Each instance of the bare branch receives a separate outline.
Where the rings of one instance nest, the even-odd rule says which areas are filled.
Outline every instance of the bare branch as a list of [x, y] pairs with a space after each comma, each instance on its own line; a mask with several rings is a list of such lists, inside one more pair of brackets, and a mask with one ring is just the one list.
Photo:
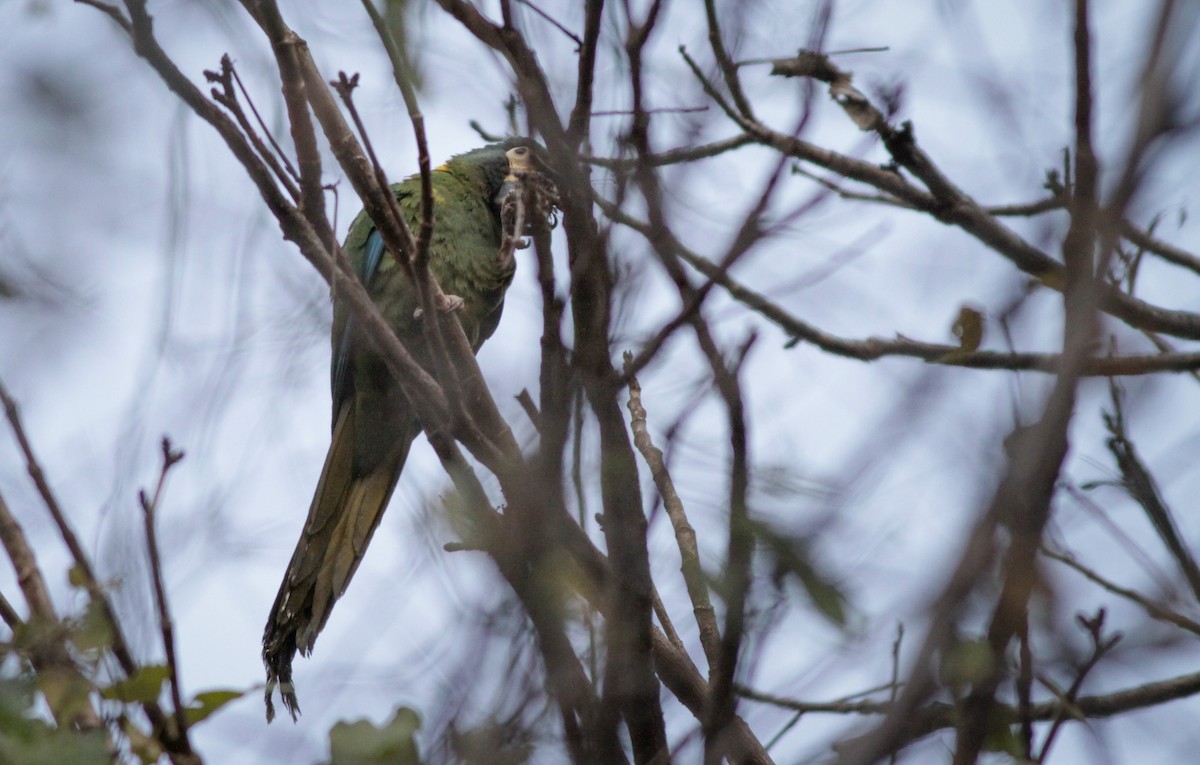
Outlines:
[[597, 52], [604, 4], [603, 0], [587, 0], [585, 7], [585, 19], [584, 36], [580, 44], [575, 103], [572, 109], [566, 133], [569, 145], [577, 147], [586, 140], [590, 127], [591, 106], [594, 99], [594, 80]]
[[[58, 617], [35, 555], [22, 528], [10, 511], [4, 499], [0, 495], [0, 541], [11, 562], [30, 614], [30, 620], [49, 630], [48, 638], [31, 648], [28, 657], [36, 672], [63, 672], [67, 682], [85, 689], [79, 696], [79, 702], [61, 703], [62, 699], [49, 693], [45, 697], [52, 714], [60, 727], [78, 726], [81, 730], [95, 730], [103, 725], [86, 693], [90, 685], [80, 673], [66, 646], [64, 631], [60, 631]], [[1, 597], [0, 615], [14, 633], [25, 624], [8, 600]]]
[[1170, 262], [1200, 274], [1200, 258], [1193, 254], [1154, 237], [1148, 232], [1142, 230], [1127, 220], [1121, 220], [1120, 225], [1120, 231], [1121, 235], [1139, 248], [1155, 254]]
[[[521, 4], [529, 8], [538, 15], [575, 43], [578, 49], [583, 48], [584, 42], [579, 36], [575, 34], [530, 0], [516, 0]], [[586, 81], [590, 82], [590, 78]]]
[[[642, 402], [641, 387], [636, 377], [630, 375], [627, 367], [629, 399], [628, 405], [634, 442], [650, 470], [668, 516], [672, 524], [681, 559], [681, 570], [692, 606], [702, 645], [711, 671], [718, 665], [720, 650], [720, 632], [710, 597], [705, 575], [701, 566], [695, 532], [688, 520], [683, 504], [676, 490], [660, 449], [653, 444], [646, 422], [647, 413]], [[626, 351], [625, 359], [627, 366], [632, 360], [632, 354]]]
[[728, 54], [719, 22], [715, 0], [705, 0], [705, 10], [708, 27], [708, 36], [711, 49], [730, 95], [740, 114], [747, 118], [754, 119], [749, 99], [741, 87], [737, 65]]
[[1106, 590], [1126, 599], [1142, 607], [1151, 617], [1193, 633], [1200, 636], [1200, 623], [1168, 609], [1133, 590], [1117, 585], [1094, 570], [1086, 566], [1069, 554], [1056, 552], [1044, 547], [1040, 553], [1050, 558], [1070, 567]]
[[1088, 632], [1092, 645], [1091, 654], [1078, 669], [1069, 689], [1059, 697], [1060, 707], [1044, 740], [1035, 762], [1044, 763], [1056, 736], [1069, 714], [1075, 711], [1075, 703], [1086, 677], [1102, 658], [1116, 646], [1123, 637], [1119, 632], [1107, 637], [1103, 633], [1105, 610], [1101, 607], [1093, 618], [1078, 614], [1076, 618], [1081, 627]]
[[1154, 479], [1139, 457], [1126, 431], [1121, 390], [1114, 383], [1109, 385], [1113, 409], [1111, 413], [1104, 412], [1104, 422], [1109, 432], [1108, 447], [1115, 459], [1122, 476], [1122, 484], [1128, 494], [1142, 507], [1151, 523], [1181, 570], [1195, 597], [1200, 601], [1200, 569], [1191, 551], [1183, 540], [1171, 510], [1163, 499]]
[[[221, 84], [221, 90], [214, 88], [211, 93], [213, 99], [223, 106], [234, 116], [242, 130], [261, 158], [270, 168], [291, 199], [299, 201], [300, 191], [295, 182], [298, 178], [293, 168], [263, 123], [253, 103], [248, 97], [229, 55], [225, 54], [221, 59], [221, 68], [219, 72], [205, 71], [207, 81]], [[235, 83], [241, 91], [271, 145], [270, 150], [256, 132], [242, 109], [234, 89]]]
[[106, 3], [101, 0], [74, 0], [80, 4], [92, 7], [109, 17], [115, 23], [127, 34], [131, 33], [132, 26], [130, 21], [116, 6]]
[[[894, 159], [923, 183], [930, 191], [921, 190], [907, 182], [900, 174], [814, 145], [789, 135], [777, 132], [733, 110], [707, 81], [694, 61], [684, 53], [685, 59], [707, 92], [741, 128], [754, 137], [757, 142], [793, 157], [816, 164], [844, 177], [865, 183], [918, 210], [932, 215], [941, 222], [959, 227], [1052, 289], [1064, 289], [1065, 274], [1062, 265], [1027, 242], [1000, 222], [945, 176], [916, 144], [911, 124], [906, 123], [897, 130], [885, 125], [877, 130]], [[1101, 310], [1137, 328], [1192, 339], [1200, 339], [1200, 314], [1163, 308], [1132, 297], [1111, 286], [1103, 285], [1099, 288]]]
[[[8, 626], [11, 631], [15, 631], [23, 626], [24, 622], [14, 607], [4, 595], [0, 592], [0, 619]], [[7, 508], [4, 507], [0, 509], [0, 526], [1, 528], [3, 523], [3, 515], [7, 515]], [[2, 542], [3, 529], [0, 528], [0, 544]], [[0, 497], [0, 504], [4, 503], [2, 497]]]
[[[923, 342], [900, 336], [894, 339], [872, 338], [857, 340], [843, 338], [824, 331], [792, 315], [761, 294], [739, 283], [717, 264], [687, 248], [665, 231], [660, 235], [678, 257], [724, 288], [730, 295], [777, 325], [796, 341], [808, 342], [829, 353], [863, 361], [871, 361], [888, 356], [913, 357], [933, 364], [980, 369], [1001, 369], [1058, 373], [1062, 362], [1060, 354], [1038, 353], [1005, 353], [990, 351], [966, 351], [958, 346]], [[1156, 355], [1141, 355], [1090, 357], [1084, 361], [1080, 373], [1085, 376], [1136, 376], [1166, 372], [1191, 372], [1200, 368], [1200, 353], [1164, 353]], [[612, 220], [639, 231], [648, 237], [653, 234], [650, 224], [637, 220], [603, 198], [597, 196], [597, 203]]]
[[157, 608], [169, 675], [170, 687], [177, 735], [186, 739], [189, 726], [183, 701], [175, 643], [173, 622], [170, 614], [155, 526], [156, 513], [160, 505], [167, 476], [173, 466], [183, 459], [184, 453], [173, 450], [169, 440], [164, 436], [161, 445], [163, 460], [157, 484], [151, 499], [143, 491], [138, 494], [143, 513], [147, 547]]
[[627, 158], [609, 158], [589, 156], [583, 158], [587, 163], [613, 170], [626, 171], [631, 169], [640, 161], [655, 167], [689, 163], [702, 159], [711, 158], [756, 142], [755, 138], [746, 132], [730, 138], [694, 147], [685, 147], [633, 159]]
[[[1200, 694], [1200, 673], [1192, 673], [1161, 681], [1153, 682], [1125, 690], [1097, 696], [1082, 696], [1075, 700], [1074, 707], [1089, 718], [1105, 718]], [[746, 698], [781, 708], [807, 713], [880, 715], [889, 712], [890, 705], [886, 702], [856, 701], [806, 702], [747, 688], [740, 688], [739, 692]], [[924, 708], [913, 725], [911, 741], [943, 728], [953, 727], [954, 723], [954, 709], [951, 705], [939, 702]], [[1035, 703], [1031, 708], [1032, 719], [1042, 721], [1054, 719], [1063, 708], [1061, 699]], [[1015, 718], [1016, 710], [1002, 705], [1005, 710]]]
[[[0, 402], [26, 461], [26, 467], [59, 533], [70, 553], [79, 580], [99, 609], [111, 632], [109, 647], [125, 675], [132, 676], [138, 667], [114, 610], [96, 575], [90, 559], [80, 543], [48, 483], [27, 436], [16, 405], [4, 386], [0, 382]], [[167, 727], [167, 718], [155, 700], [141, 704], [154, 729], [161, 732], [162, 742], [175, 765], [192, 765], [199, 762], [187, 738], [173, 735]], [[48, 594], [41, 605], [45, 607], [49, 605]], [[137, 14], [131, 12], [136, 27]]]

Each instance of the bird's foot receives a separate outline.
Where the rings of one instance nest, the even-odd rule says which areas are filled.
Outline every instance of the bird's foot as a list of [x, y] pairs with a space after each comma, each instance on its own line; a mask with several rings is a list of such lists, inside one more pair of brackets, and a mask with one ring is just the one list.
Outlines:
[[[460, 311], [463, 307], [465, 303], [464, 299], [456, 295], [446, 294], [442, 294], [436, 299], [437, 309], [440, 313], [450, 313]], [[414, 312], [414, 319], [420, 320], [424, 314], [423, 309], [418, 307]]]

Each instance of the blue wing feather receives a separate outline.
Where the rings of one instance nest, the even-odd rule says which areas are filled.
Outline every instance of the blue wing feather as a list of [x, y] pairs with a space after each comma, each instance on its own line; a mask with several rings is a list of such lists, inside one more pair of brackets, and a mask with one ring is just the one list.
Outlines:
[[[333, 415], [335, 424], [342, 400], [351, 392], [349, 387], [351, 351], [351, 340], [354, 329], [354, 320], [352, 316], [347, 316], [333, 353], [333, 362], [331, 366], [331, 383], [333, 403]], [[372, 230], [368, 236], [365, 249], [365, 254], [358, 267], [357, 274], [364, 285], [369, 289], [386, 251], [382, 238], [378, 230]]]
[[385, 250], [382, 238], [378, 230], [373, 229], [368, 236], [366, 244], [366, 253], [358, 271], [358, 276], [365, 286], [369, 286], [382, 260]]

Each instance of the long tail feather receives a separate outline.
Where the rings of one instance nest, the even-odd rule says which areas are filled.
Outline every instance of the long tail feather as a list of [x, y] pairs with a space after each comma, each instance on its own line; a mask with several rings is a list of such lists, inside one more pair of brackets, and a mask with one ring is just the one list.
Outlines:
[[303, 530], [274, 603], [263, 636], [263, 657], [267, 672], [266, 701], [268, 722], [274, 718], [273, 692], [278, 685], [284, 706], [295, 720], [300, 710], [292, 681], [292, 662], [297, 652], [309, 655], [338, 598], [342, 595], [358, 567], [397, 482], [413, 438], [401, 439], [394, 455], [363, 475], [354, 475], [354, 431], [355, 405], [348, 401], [335, 424], [332, 443]]

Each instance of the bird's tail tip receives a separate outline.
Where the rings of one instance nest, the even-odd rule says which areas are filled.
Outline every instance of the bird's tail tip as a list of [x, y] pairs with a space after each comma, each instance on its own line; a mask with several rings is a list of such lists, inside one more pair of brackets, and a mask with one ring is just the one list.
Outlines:
[[300, 712], [297, 697], [292, 683], [282, 681], [277, 678], [269, 678], [266, 684], [264, 697], [266, 709], [266, 718], [268, 723], [272, 722], [275, 716], [275, 707], [273, 701], [274, 690], [278, 687], [283, 704], [295, 723], [298, 719]]
[[263, 658], [267, 676], [264, 696], [267, 723], [272, 722], [275, 716], [274, 693], [277, 687], [284, 706], [295, 723], [301, 713], [292, 678], [292, 661], [295, 654], [294, 635], [292, 641], [283, 641], [287, 645], [272, 645], [264, 641]]

